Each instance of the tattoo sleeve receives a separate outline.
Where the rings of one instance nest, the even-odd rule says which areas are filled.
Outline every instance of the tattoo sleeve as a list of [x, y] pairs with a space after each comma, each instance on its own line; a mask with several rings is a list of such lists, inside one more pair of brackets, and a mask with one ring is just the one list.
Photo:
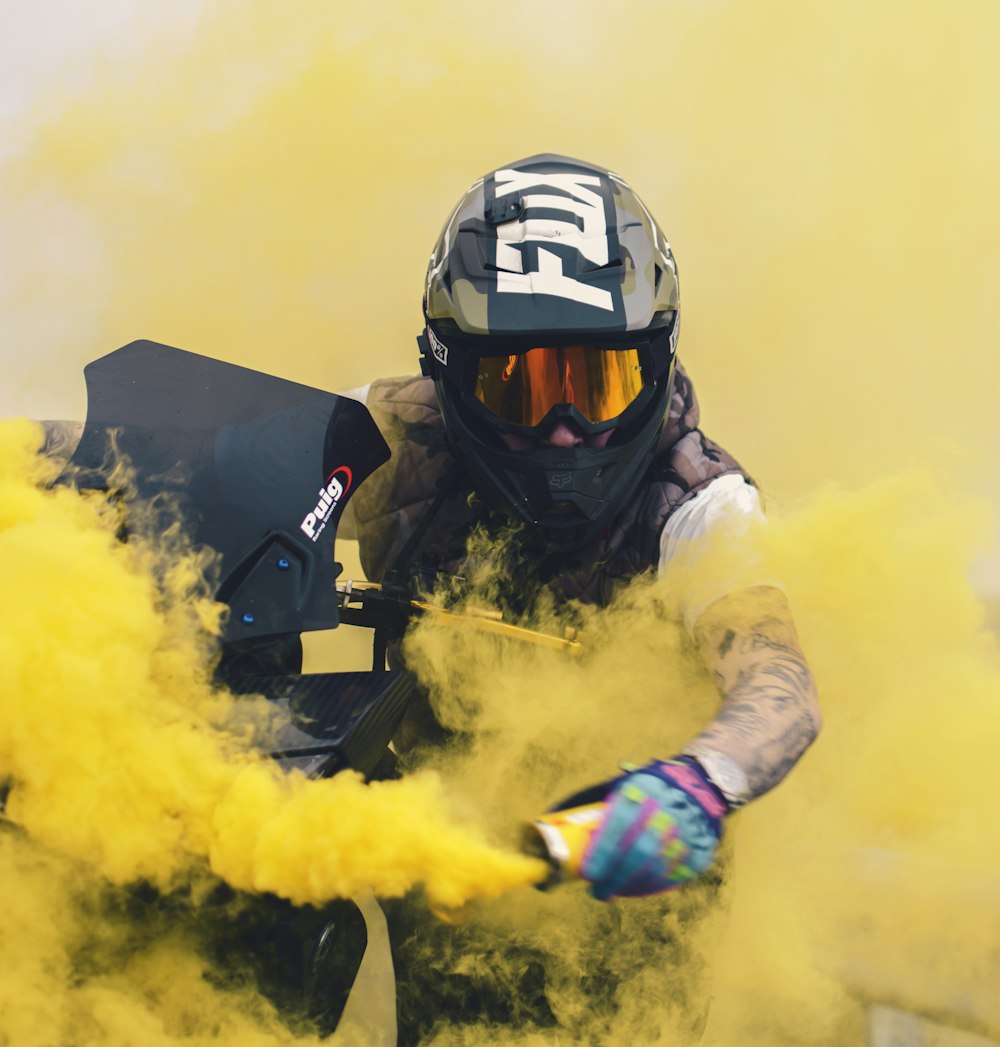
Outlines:
[[68, 463], [81, 439], [84, 426], [82, 422], [64, 421], [43, 421], [44, 441], [39, 449], [40, 453], [60, 462], [64, 466]]
[[722, 697], [722, 705], [714, 721], [690, 743], [684, 751], [702, 761], [713, 778], [713, 761], [732, 777], [728, 788], [720, 786], [737, 804], [757, 797], [779, 784], [819, 733], [821, 719], [815, 685], [800, 646], [785, 595], [775, 588], [757, 587], [732, 594], [713, 604], [696, 623], [695, 638], [705, 664], [714, 675]]

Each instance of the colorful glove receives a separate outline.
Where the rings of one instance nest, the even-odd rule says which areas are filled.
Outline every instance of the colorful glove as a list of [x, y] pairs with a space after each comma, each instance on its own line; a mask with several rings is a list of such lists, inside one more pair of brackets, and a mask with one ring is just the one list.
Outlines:
[[[695, 760], [683, 756], [664, 761], [654, 761], [607, 783], [604, 815], [592, 834], [580, 866], [580, 874], [591, 883], [592, 896], [602, 901], [617, 896], [649, 895], [676, 888], [696, 877], [712, 864], [722, 829], [722, 819], [728, 808], [720, 793]], [[576, 806], [584, 794], [579, 794], [560, 806]], [[587, 790], [587, 799], [594, 799], [594, 790]]]

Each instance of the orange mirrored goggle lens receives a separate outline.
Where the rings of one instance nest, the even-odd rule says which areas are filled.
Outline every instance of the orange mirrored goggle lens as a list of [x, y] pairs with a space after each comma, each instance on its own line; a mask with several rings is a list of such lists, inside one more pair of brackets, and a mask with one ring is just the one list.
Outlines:
[[478, 358], [475, 396], [491, 412], [511, 424], [530, 427], [539, 424], [556, 404], [571, 404], [591, 423], [606, 422], [618, 417], [637, 398], [644, 385], [638, 349], [609, 349], [588, 345], [576, 345], [564, 347], [537, 347], [516, 355]]

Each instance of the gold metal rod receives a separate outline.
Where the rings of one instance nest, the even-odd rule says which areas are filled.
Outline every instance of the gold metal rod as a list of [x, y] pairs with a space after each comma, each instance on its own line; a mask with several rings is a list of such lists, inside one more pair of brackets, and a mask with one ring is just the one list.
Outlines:
[[559, 637], [517, 626], [496, 619], [452, 612], [420, 601], [411, 601], [414, 607], [433, 616], [437, 620], [441, 620], [449, 624], [470, 626], [480, 631], [520, 640], [553, 650], [560, 650], [575, 656], [582, 652], [582, 644], [572, 636]]
[[[549, 649], [564, 651], [578, 657], [584, 647], [576, 637], [576, 630], [567, 628], [563, 638], [503, 622], [501, 612], [485, 609], [475, 609], [468, 612], [454, 612], [423, 601], [411, 600], [409, 606], [442, 622], [455, 626], [467, 625], [480, 631], [528, 642]], [[335, 584], [339, 594], [349, 600], [355, 592], [378, 590], [383, 589], [380, 583], [348, 580]]]

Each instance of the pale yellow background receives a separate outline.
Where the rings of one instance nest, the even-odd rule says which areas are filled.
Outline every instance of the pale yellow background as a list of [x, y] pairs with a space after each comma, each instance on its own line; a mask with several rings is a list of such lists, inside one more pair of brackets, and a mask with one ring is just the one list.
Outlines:
[[[860, 958], [912, 1007], [963, 999], [996, 1030], [995, 918], [996, 666], [956, 577], [976, 551], [952, 511], [889, 485], [857, 498], [813, 494], [828, 483], [852, 491], [928, 462], [943, 485], [1000, 507], [997, 314], [1000, 159], [1000, 5], [995, 1], [662, 0], [476, 3], [240, 3], [9, 2], [0, 7], [0, 414], [82, 416], [84, 363], [136, 338], [150, 338], [334, 390], [414, 368], [423, 266], [443, 220], [467, 184], [491, 167], [537, 151], [562, 151], [608, 165], [630, 180], [668, 233], [680, 264], [683, 310], [681, 351], [702, 395], [705, 429], [741, 458], [776, 507], [810, 506], [785, 524], [789, 573], [829, 717], [824, 740], [785, 788], [745, 812], [727, 986], [765, 1031], [742, 1042], [771, 1044], [766, 1023], [784, 1012], [821, 1037], [826, 996], [814, 973], [824, 965], [857, 973]], [[651, 636], [642, 662], [623, 644], [639, 690], [662, 676], [658, 636]], [[1000, 559], [994, 549], [974, 564], [980, 589], [1000, 592]], [[604, 706], [597, 707], [592, 733], [613, 762], [636, 754], [605, 745]], [[901, 864], [860, 869], [887, 848]], [[569, 753], [581, 733], [563, 716]]]
[[[0, 411], [43, 416], [83, 412], [82, 364], [136, 337], [146, 337], [333, 389], [413, 369], [423, 269], [442, 221], [465, 186], [490, 167], [540, 150], [564, 151], [608, 165], [631, 180], [666, 230], [680, 262], [683, 305], [682, 355], [698, 380], [707, 429], [742, 458], [772, 499], [789, 503], [827, 479], [850, 486], [930, 457], [996, 505], [1000, 501], [997, 322], [1000, 143], [999, 7], [993, 0], [803, 3], [793, 0], [603, 3], [299, 3], [62, 3], [14, 3], [0, 11], [3, 142], [0, 158], [0, 307], [4, 372]], [[997, 555], [976, 566], [982, 587], [1000, 587]]]

